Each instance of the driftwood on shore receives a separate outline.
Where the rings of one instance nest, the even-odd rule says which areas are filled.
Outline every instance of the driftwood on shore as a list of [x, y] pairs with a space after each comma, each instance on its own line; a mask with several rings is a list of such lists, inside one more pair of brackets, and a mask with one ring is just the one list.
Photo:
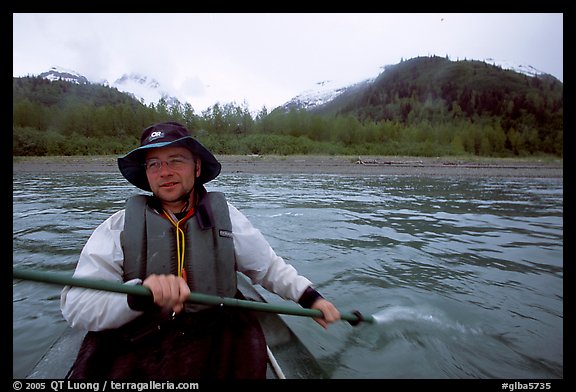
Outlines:
[[355, 161], [356, 164], [367, 165], [418, 165], [422, 166], [423, 165], [423, 161], [419, 160], [409, 161], [406, 160], [398, 161], [387, 160], [369, 159], [362, 160], [359, 156], [357, 161]]

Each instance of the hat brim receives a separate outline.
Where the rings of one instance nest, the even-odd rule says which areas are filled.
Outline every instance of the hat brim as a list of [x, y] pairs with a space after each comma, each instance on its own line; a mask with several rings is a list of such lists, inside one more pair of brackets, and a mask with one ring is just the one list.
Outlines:
[[139, 147], [129, 152], [123, 157], [118, 158], [118, 166], [122, 174], [130, 183], [143, 190], [151, 192], [151, 189], [146, 174], [144, 163], [146, 152], [153, 148], [172, 147], [184, 147], [191, 151], [192, 154], [200, 159], [202, 163], [200, 176], [196, 179], [196, 183], [204, 184], [216, 178], [221, 173], [221, 165], [214, 155], [195, 139], [191, 136], [187, 136], [170, 142], [163, 142], [153, 143]]

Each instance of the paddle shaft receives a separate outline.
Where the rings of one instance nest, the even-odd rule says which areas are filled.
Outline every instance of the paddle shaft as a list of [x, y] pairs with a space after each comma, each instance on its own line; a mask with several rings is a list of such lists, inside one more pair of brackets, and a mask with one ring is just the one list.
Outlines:
[[[34, 270], [13, 268], [13, 278], [67, 286], [72, 286], [104, 291], [144, 296], [152, 296], [151, 292], [147, 287], [140, 285], [129, 285], [112, 281], [83, 278], [78, 278], [67, 274]], [[300, 308], [292, 306], [276, 305], [264, 302], [259, 302], [204, 294], [193, 292], [189, 294], [187, 301], [199, 304], [224, 306], [244, 308], [257, 311], [316, 318], [323, 318], [321, 310]], [[354, 325], [361, 321], [375, 323], [373, 316], [362, 316], [358, 311], [347, 313], [341, 313], [341, 319], [349, 322]]]

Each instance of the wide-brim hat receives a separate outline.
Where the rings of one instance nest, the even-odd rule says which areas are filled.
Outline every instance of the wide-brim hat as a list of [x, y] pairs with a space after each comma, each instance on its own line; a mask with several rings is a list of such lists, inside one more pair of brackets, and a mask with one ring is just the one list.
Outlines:
[[123, 176], [131, 183], [142, 190], [151, 191], [146, 174], [145, 165], [145, 160], [146, 152], [151, 149], [165, 147], [186, 147], [193, 155], [201, 160], [201, 175], [196, 179], [196, 183], [204, 184], [216, 178], [220, 173], [221, 169], [221, 165], [211, 152], [195, 139], [183, 125], [175, 122], [162, 122], [151, 126], [145, 129], [142, 134], [139, 147], [129, 152], [123, 157], [118, 158], [118, 166]]

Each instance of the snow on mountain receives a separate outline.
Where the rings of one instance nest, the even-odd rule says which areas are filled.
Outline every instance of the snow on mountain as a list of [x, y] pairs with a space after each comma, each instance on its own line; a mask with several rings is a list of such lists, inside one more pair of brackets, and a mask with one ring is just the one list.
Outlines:
[[283, 105], [287, 109], [289, 110], [293, 108], [305, 108], [307, 109], [319, 106], [327, 102], [332, 100], [345, 91], [348, 86], [331, 80], [317, 82], [315, 87], [304, 91]]
[[164, 91], [158, 81], [153, 78], [148, 78], [147, 76], [136, 73], [131, 73], [129, 74], [124, 74], [114, 82], [111, 86], [134, 97], [145, 104], [156, 103], [163, 99], [164, 99], [169, 107], [180, 103], [178, 98], [171, 96], [168, 92]]
[[506, 60], [498, 60], [491, 58], [486, 59], [482, 60], [488, 64], [498, 66], [504, 69], [510, 70], [533, 77], [539, 75], [546, 74], [546, 72], [541, 71], [537, 69], [530, 65], [518, 64], [518, 63]]
[[74, 71], [59, 67], [51, 67], [49, 71], [39, 74], [39, 77], [52, 81], [61, 80], [74, 83], [81, 84], [88, 84], [89, 82], [87, 78]]
[[334, 99], [347, 90], [361, 85], [366, 83], [370, 83], [375, 80], [378, 75], [378, 73], [359, 82], [353, 83], [341, 81], [327, 80], [319, 82], [313, 87], [304, 91], [283, 105], [282, 106], [285, 110], [289, 110], [293, 108], [300, 109], [311, 109], [322, 105]]
[[111, 85], [107, 80], [95, 81], [91, 81], [82, 75], [75, 71], [56, 66], [51, 67], [49, 71], [41, 73], [38, 76], [52, 81], [59, 80], [80, 84], [84, 84], [93, 83], [115, 88], [120, 91], [130, 95], [134, 98], [147, 105], [151, 103], [157, 104], [163, 98], [169, 107], [181, 103], [178, 99], [162, 89], [161, 85], [155, 79], [136, 73], [125, 74], [115, 80]]

